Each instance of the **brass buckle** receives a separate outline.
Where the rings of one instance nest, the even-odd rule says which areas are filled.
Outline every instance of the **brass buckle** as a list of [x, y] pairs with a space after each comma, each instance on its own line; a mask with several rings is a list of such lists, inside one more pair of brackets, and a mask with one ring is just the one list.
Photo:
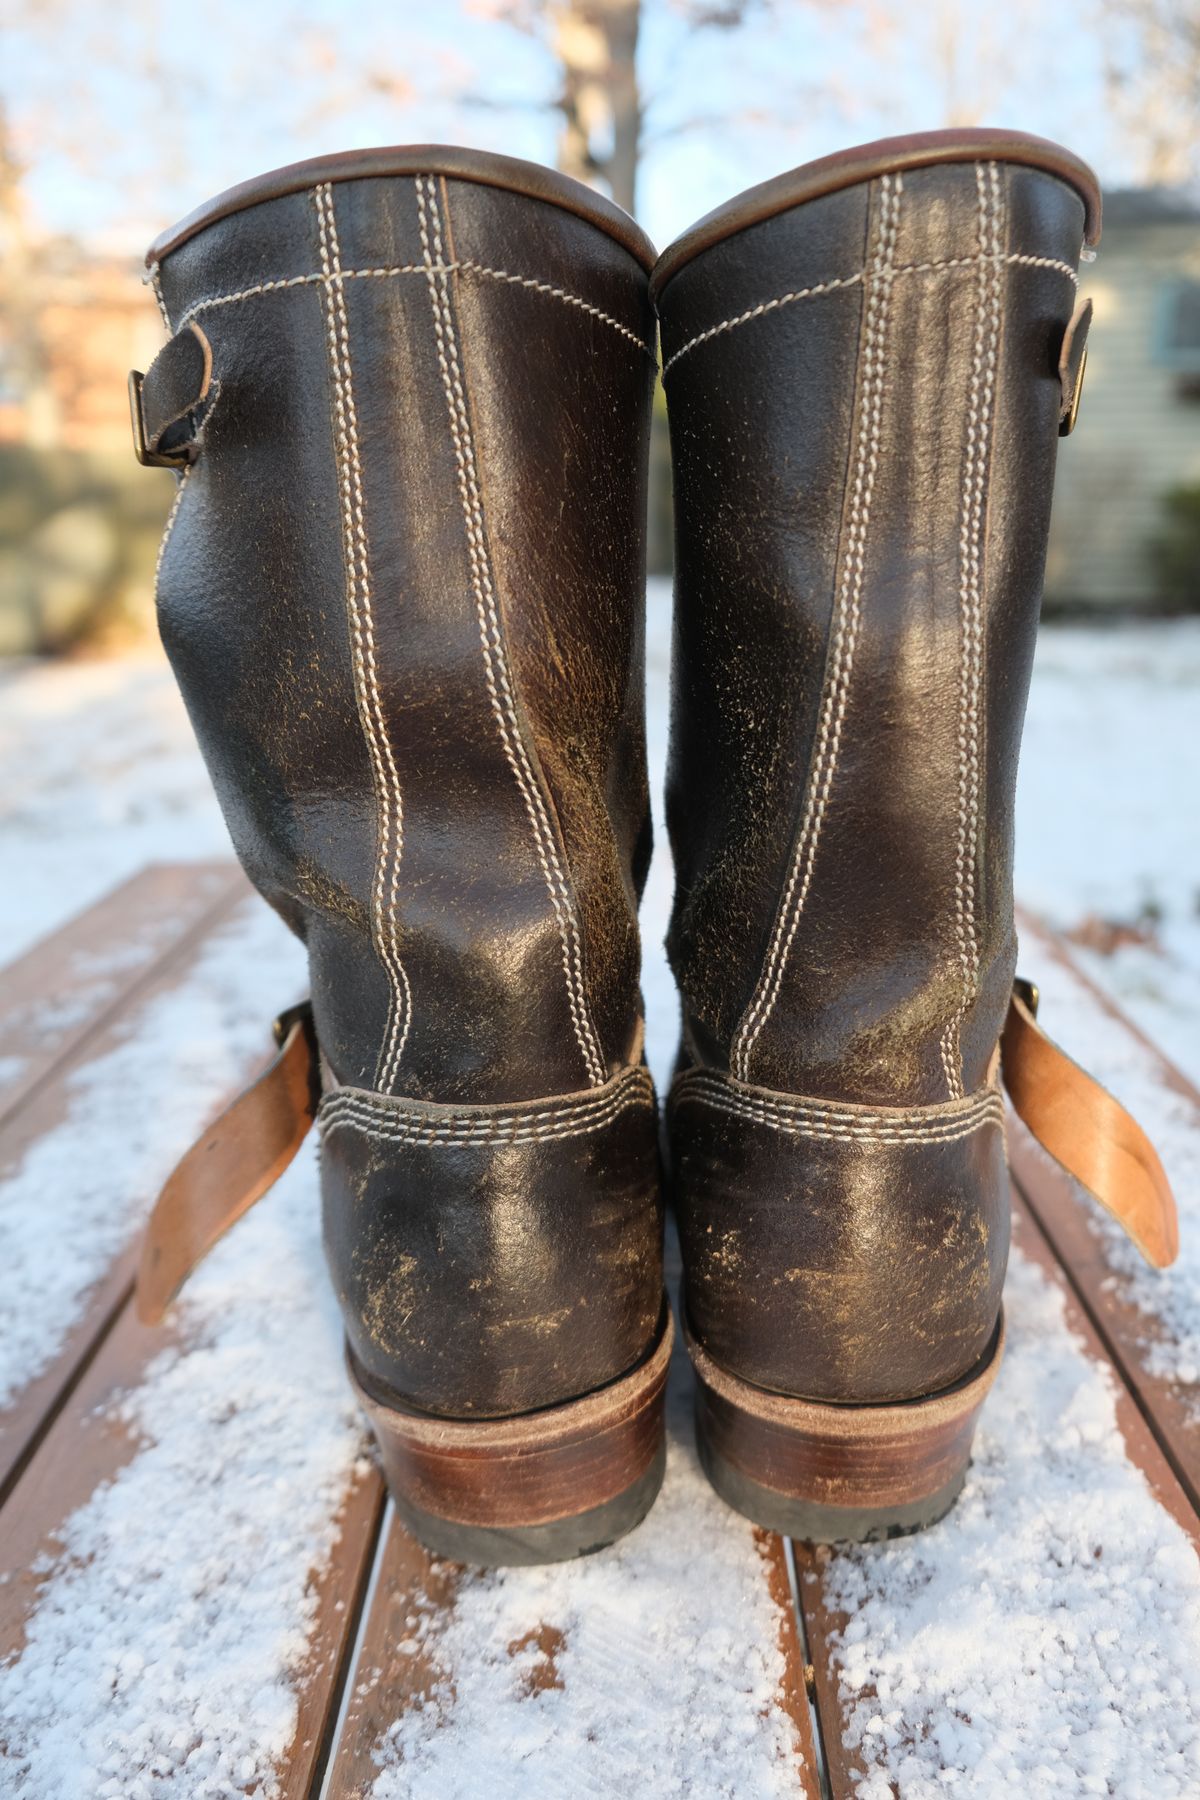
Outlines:
[[278, 1047], [282, 1048], [295, 1025], [302, 1024], [309, 1039], [315, 1041], [315, 1032], [313, 1024], [311, 1000], [305, 1000], [287, 1009], [277, 1016], [272, 1025], [273, 1036]]
[[145, 467], [163, 467], [180, 470], [188, 466], [190, 459], [187, 449], [171, 452], [153, 450], [147, 445], [142, 405], [143, 371], [131, 370], [128, 379], [128, 391], [135, 458], [139, 464]]
[[1087, 362], [1087, 348], [1085, 344], [1081, 357], [1078, 373], [1075, 381], [1070, 408], [1065, 418], [1060, 422], [1059, 435], [1063, 437], [1069, 436], [1074, 431], [1077, 419]]
[[1017, 975], [1013, 982], [1013, 988], [1015, 993], [1024, 1004], [1032, 1017], [1036, 1020], [1040, 999], [1040, 993], [1036, 984]]

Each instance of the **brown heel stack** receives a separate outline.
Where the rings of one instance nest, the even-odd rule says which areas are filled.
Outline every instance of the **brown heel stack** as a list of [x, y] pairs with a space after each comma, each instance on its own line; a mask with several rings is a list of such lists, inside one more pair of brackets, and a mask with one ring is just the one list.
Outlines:
[[602, 1390], [534, 1413], [497, 1420], [441, 1419], [387, 1405], [368, 1392], [349, 1352], [350, 1375], [376, 1436], [387, 1482], [400, 1517], [428, 1548], [455, 1561], [488, 1565], [529, 1565], [564, 1560], [603, 1548], [637, 1525], [650, 1509], [661, 1484], [665, 1462], [663, 1405], [674, 1327], [666, 1307], [656, 1344], [643, 1364]]
[[832, 1405], [769, 1393], [733, 1377], [714, 1363], [684, 1325], [685, 1338], [696, 1374], [696, 1430], [699, 1455], [709, 1480], [729, 1505], [769, 1529], [811, 1543], [869, 1541], [901, 1535], [931, 1525], [948, 1513], [964, 1484], [979, 1410], [992, 1384], [1003, 1353], [1004, 1330], [1002, 1317], [990, 1347], [977, 1366], [953, 1386], [927, 1397], [886, 1405]]

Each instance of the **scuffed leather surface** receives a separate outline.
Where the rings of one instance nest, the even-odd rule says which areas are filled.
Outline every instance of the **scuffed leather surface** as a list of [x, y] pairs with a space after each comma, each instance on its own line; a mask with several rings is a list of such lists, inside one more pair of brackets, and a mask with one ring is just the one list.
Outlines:
[[[198, 305], [219, 389], [164, 552], [159, 585], [160, 627], [243, 866], [307, 947], [321, 1052], [339, 1082], [371, 1088], [388, 1032], [391, 985], [370, 936], [381, 815], [354, 680], [337, 445], [339, 405], [322, 270], [321, 234], [314, 194], [296, 191], [231, 214], [190, 237], [162, 261], [160, 290], [176, 330]], [[632, 253], [582, 216], [502, 187], [450, 179], [436, 189], [443, 257], [492, 269], [450, 275], [450, 327], [478, 482], [491, 581], [511, 667], [512, 709], [577, 917], [583, 983], [606, 1074], [641, 1059], [637, 905], [650, 848], [642, 705], [645, 488], [654, 326], [645, 273]], [[447, 396], [447, 342], [438, 335], [413, 176], [338, 181], [331, 190], [343, 270], [409, 270], [345, 281], [346, 339], [359, 451], [374, 664], [402, 803], [402, 848], [394, 872], [398, 953], [412, 997], [411, 1023], [389, 1088], [418, 1102], [449, 1105], [517, 1104], [589, 1086], [564, 975], [563, 937], [523, 795], [496, 722]], [[580, 1390], [629, 1366], [628, 1305], [592, 1289], [582, 1325], [573, 1307], [599, 1265], [591, 1236], [616, 1215], [609, 1190], [590, 1192], [591, 1168], [551, 1156], [531, 1181], [524, 1266], [546, 1318], [554, 1289], [563, 1324], [514, 1404], [541, 1405], [540, 1371], [571, 1367]], [[508, 1272], [495, 1291], [518, 1306], [512, 1243], [493, 1240], [488, 1206], [468, 1207], [445, 1160], [428, 1180], [420, 1156], [381, 1155], [337, 1242], [352, 1261], [348, 1231], [376, 1244], [371, 1220], [414, 1208], [425, 1222], [422, 1254], [437, 1255], [436, 1210], [444, 1199], [464, 1240], [474, 1218], [476, 1274], [494, 1257]], [[658, 1307], [656, 1159], [644, 1146], [620, 1159]], [[425, 1333], [470, 1342], [475, 1290], [432, 1284], [448, 1310], [424, 1313]], [[393, 1360], [386, 1379], [435, 1408], [434, 1364], [418, 1359], [411, 1372]], [[518, 1180], [506, 1152], [488, 1175], [481, 1151], [462, 1176], [470, 1193]], [[336, 1170], [326, 1173], [335, 1213], [346, 1190]], [[213, 308], [205, 301], [290, 281]]]
[[[788, 209], [701, 252], [667, 282], [659, 303], [675, 472], [677, 555], [673, 717], [667, 815], [678, 880], [668, 947], [684, 1003], [682, 1063], [727, 1072], [738, 1025], [752, 1004], [785, 894], [815, 749], [839, 565], [851, 511], [856, 418], [866, 405], [864, 285], [856, 283], [779, 306], [673, 357], [696, 337], [772, 299], [860, 274], [878, 241], [882, 184], [876, 179]], [[975, 168], [970, 163], [905, 171], [896, 238], [869, 515], [863, 541], [862, 611], [835, 766], [806, 897], [777, 993], [742, 1076], [768, 1091], [887, 1108], [936, 1106], [950, 1095], [941, 1044], [964, 996], [956, 924], [960, 798], [961, 530], [976, 357], [979, 227]], [[971, 1318], [942, 1333], [940, 1295], [962, 1272], [932, 1260], [927, 1279], [892, 1282], [890, 1267], [941, 1208], [956, 1221], [973, 1214], [1001, 1236], [985, 1252], [987, 1270], [1003, 1269], [1006, 1193], [1002, 1155], [970, 1143], [879, 1149], [780, 1142], [767, 1154], [759, 1129], [737, 1121], [703, 1122], [696, 1107], [672, 1116], [670, 1143], [684, 1215], [688, 1289], [695, 1326], [714, 1355], [752, 1380], [800, 1394], [858, 1399], [901, 1380], [911, 1393], [962, 1374], [995, 1325], [998, 1289], [991, 1279], [971, 1286]], [[1056, 362], [1076, 293], [1061, 270], [1005, 263], [981, 527], [980, 811], [970, 846], [979, 973], [962, 1022], [961, 1085], [969, 1096], [986, 1083], [1013, 977], [1012, 826], [1017, 759], [1041, 595], [1060, 398]], [[1031, 168], [999, 164], [1002, 254], [1079, 262], [1084, 204], [1065, 182]], [[827, 1270], [827, 1297], [794, 1310], [765, 1303], [779, 1266]], [[716, 1269], [700, 1243], [723, 1208], [722, 1229], [747, 1232], [736, 1279]], [[842, 1348], [840, 1321], [879, 1309]]]
[[[523, 1140], [516, 1120], [534, 1118], [562, 1101], [505, 1110], [495, 1143], [390, 1142], [359, 1129], [324, 1130], [323, 1156], [325, 1245], [354, 1355], [378, 1396], [449, 1417], [496, 1417], [556, 1403], [599, 1387], [635, 1366], [653, 1340], [662, 1305], [661, 1210], [655, 1106], [646, 1080], [647, 1096], [595, 1130]], [[447, 1109], [425, 1108], [430, 1133], [443, 1129]]]
[[[713, 1358], [731, 1373], [766, 1389], [816, 1400], [871, 1403], [919, 1397], [953, 1383], [983, 1355], [998, 1317], [1009, 1242], [1009, 1196], [1002, 1127], [989, 1121], [955, 1141], [888, 1142], [888, 1127], [875, 1127], [875, 1142], [821, 1128], [827, 1135], [799, 1136], [689, 1098], [684, 1082], [669, 1104], [672, 1200], [679, 1222], [688, 1316], [693, 1332]], [[730, 1084], [768, 1102], [787, 1097]]]

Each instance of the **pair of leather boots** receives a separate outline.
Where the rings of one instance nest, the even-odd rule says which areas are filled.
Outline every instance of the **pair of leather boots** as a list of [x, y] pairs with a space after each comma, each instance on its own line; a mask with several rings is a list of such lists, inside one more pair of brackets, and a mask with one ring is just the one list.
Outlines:
[[[171, 341], [132, 392], [140, 457], [182, 473], [159, 569], [161, 629], [244, 867], [310, 954], [312, 1004], [281, 1021], [279, 1059], [176, 1171], [150, 1225], [140, 1286], [145, 1316], [158, 1317], [192, 1261], [280, 1170], [314, 1112], [320, 1129], [325, 1243], [346, 1326], [349, 1364], [402, 1518], [435, 1551], [483, 1564], [556, 1560], [608, 1544], [644, 1517], [663, 1477], [663, 1397], [673, 1328], [662, 1276], [664, 1182], [679, 1221], [700, 1456], [717, 1491], [756, 1522], [806, 1539], [856, 1539], [920, 1527], [945, 1514], [965, 1478], [975, 1420], [1000, 1360], [1009, 1209], [999, 1051], [1014, 1104], [1160, 1260], [1170, 1260], [1170, 1197], [1145, 1140], [1038, 1034], [1030, 992], [1014, 990], [1013, 801], [1059, 434], [1073, 418], [1089, 309], [1077, 305], [1077, 264], [1101, 217], [1095, 177], [1066, 150], [1009, 132], [964, 130], [874, 144], [783, 175], [712, 213], [660, 257], [625, 213], [571, 180], [519, 161], [446, 147], [357, 152], [288, 168], [222, 195], [158, 241], [148, 259]], [[682, 1002], [682, 1039], [662, 1134], [644, 1052], [637, 913], [651, 849], [644, 732], [644, 534], [657, 314], [674, 465], [676, 579], [668, 820], [677, 887], [668, 947]]]

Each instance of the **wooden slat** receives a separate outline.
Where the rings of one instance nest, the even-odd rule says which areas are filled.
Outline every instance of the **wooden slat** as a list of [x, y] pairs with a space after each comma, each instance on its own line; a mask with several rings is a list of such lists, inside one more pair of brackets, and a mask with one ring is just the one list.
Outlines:
[[[463, 1588], [482, 1577], [478, 1573], [433, 1557], [418, 1544], [389, 1512], [381, 1559], [347, 1691], [349, 1697], [324, 1790], [325, 1800], [366, 1800], [379, 1773], [378, 1754], [391, 1724], [406, 1712], [423, 1705], [454, 1683], [456, 1671], [440, 1659], [438, 1619], [448, 1623]], [[798, 1750], [794, 1792], [805, 1800], [818, 1800], [821, 1792], [795, 1611], [783, 1543], [729, 1512], [728, 1528], [756, 1544], [761, 1560], [761, 1577], [773, 1604], [784, 1671], [777, 1701], [794, 1726]], [[555, 1651], [564, 1642], [569, 1621], [531, 1609], [526, 1631], [517, 1633], [509, 1649], [514, 1653], [536, 1643], [544, 1657], [532, 1684], [558, 1685]], [[641, 1690], [635, 1648], [628, 1656], [627, 1676], [630, 1709], [636, 1711]], [[685, 1357], [673, 1363], [671, 1380], [687, 1387], [691, 1378]], [[646, 1654], [658, 1662], [664, 1654], [661, 1637], [646, 1641]], [[675, 1653], [685, 1664], [693, 1646], [681, 1636]], [[695, 1720], [696, 1729], [711, 1730], [712, 1720]], [[722, 1621], [736, 1637], [737, 1617]], [[630, 1645], [636, 1645], [636, 1621], [630, 1621]], [[419, 1635], [413, 1631], [418, 1621], [432, 1621]], [[754, 1770], [747, 1769], [747, 1790], [754, 1787]]]
[[[116, 1403], [143, 1381], [148, 1366], [173, 1341], [168, 1331], [142, 1327], [127, 1303], [22, 1475], [3, 1510], [0, 1537], [0, 1661], [22, 1648], [26, 1623], [43, 1585], [65, 1521], [101, 1484], [111, 1480], [137, 1453], [138, 1444], [123, 1424]], [[345, 1656], [374, 1553], [383, 1497], [382, 1482], [373, 1465], [364, 1464], [354, 1477], [338, 1517], [339, 1544], [316, 1586], [315, 1624], [306, 1663], [298, 1678], [299, 1718], [295, 1739], [278, 1772], [282, 1800], [306, 1800], [318, 1779], [339, 1694]], [[147, 1532], [169, 1531], [169, 1521], [146, 1519]], [[297, 1625], [305, 1597], [297, 1593]]]
[[[113, 1003], [88, 1033], [76, 1039], [19, 1110], [0, 1125], [0, 1170], [17, 1166], [37, 1141], [69, 1117], [71, 1077], [87, 1062], [105, 1056], [137, 1030], [137, 1022], [160, 997], [182, 985], [205, 950], [210, 934], [242, 908], [262, 905], [243, 877], [226, 869], [221, 896], [125, 996], [122, 1004]], [[130, 1290], [134, 1266], [133, 1247], [126, 1247], [96, 1283], [79, 1318], [46, 1368], [0, 1410], [0, 1500], [8, 1491], [72, 1383], [108, 1327]], [[251, 1070], [231, 1068], [231, 1089], [237, 1090]]]
[[[843, 1740], [844, 1721], [833, 1642], [847, 1621], [825, 1606], [824, 1573], [835, 1551], [796, 1545], [795, 1550], [800, 1599], [814, 1674], [817, 1704], [833, 1800], [851, 1800], [864, 1768]], [[1117, 1375], [1116, 1418], [1130, 1461], [1142, 1470], [1156, 1499], [1183, 1528], [1200, 1552], [1200, 1521], [1136, 1400]], [[1096, 1363], [1111, 1368], [1105, 1345], [1036, 1221], [1014, 1186], [1014, 1242], [1029, 1259], [1036, 1263], [1063, 1296], [1067, 1325], [1083, 1339], [1085, 1353]]]
[[[1022, 1125], [1013, 1120], [1009, 1132], [1010, 1161], [1019, 1188], [1068, 1275], [1123, 1380], [1146, 1415], [1193, 1506], [1200, 1511], [1200, 1420], [1196, 1405], [1196, 1383], [1176, 1383], [1153, 1371], [1152, 1348], [1167, 1337], [1162, 1321], [1129, 1299], [1129, 1285], [1113, 1262], [1111, 1228], [1099, 1208], [1043, 1151]], [[1177, 1068], [1080, 967], [1061, 940], [1040, 923], [1026, 915], [1020, 920], [1023, 943], [1037, 942], [1037, 960], [1052, 959], [1120, 1034], [1162, 1089], [1192, 1106], [1200, 1131], [1200, 1090]], [[1046, 1026], [1053, 1036], [1053, 1017], [1046, 1017]], [[1081, 1059], [1086, 1062], [1086, 1047], [1081, 1047]]]
[[190, 939], [209, 928], [211, 916], [247, 885], [234, 864], [227, 861], [147, 867], [0, 971], [0, 1121], [12, 1115], [64, 1057], [79, 1047], [104, 1019], [123, 1006], [156, 969]]

